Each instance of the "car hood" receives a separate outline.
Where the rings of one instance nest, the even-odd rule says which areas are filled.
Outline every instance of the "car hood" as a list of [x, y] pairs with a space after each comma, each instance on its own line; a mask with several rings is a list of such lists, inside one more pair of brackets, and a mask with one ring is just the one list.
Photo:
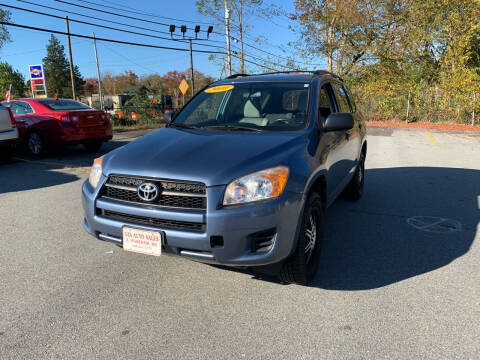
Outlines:
[[228, 184], [233, 179], [263, 169], [279, 165], [288, 165], [291, 156], [301, 150], [305, 142], [305, 135], [302, 131], [292, 132], [273, 132], [268, 131], [256, 132], [182, 129], [169, 127], [157, 130], [107, 154], [104, 159], [103, 171], [105, 175], [120, 174], [159, 178], [202, 182], [208, 186]]

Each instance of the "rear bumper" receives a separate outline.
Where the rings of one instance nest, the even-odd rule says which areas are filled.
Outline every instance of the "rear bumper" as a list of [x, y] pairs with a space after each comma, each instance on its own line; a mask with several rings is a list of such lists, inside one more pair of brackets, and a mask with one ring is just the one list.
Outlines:
[[83, 141], [96, 139], [111, 140], [113, 136], [113, 132], [111, 127], [94, 127], [76, 128], [72, 128], [62, 127], [62, 135], [60, 140], [67, 143], [79, 143]]
[[[98, 239], [122, 244], [122, 226], [127, 226], [163, 232], [165, 237], [164, 252], [172, 253], [203, 262], [236, 266], [259, 266], [279, 262], [290, 255], [296, 244], [297, 223], [302, 209], [302, 195], [295, 193], [284, 193], [279, 199], [253, 204], [219, 209], [218, 205], [223, 194], [224, 186], [207, 187], [207, 211], [172, 210], [166, 209], [153, 209], [113, 200], [97, 199], [97, 190], [93, 190], [87, 181], [83, 184], [82, 193], [82, 199], [85, 216], [83, 222], [83, 226], [86, 231]], [[182, 230], [143, 225], [116, 220], [102, 216], [102, 210], [114, 211], [119, 213], [178, 221], [201, 222], [207, 224], [202, 231]], [[273, 231], [272, 246], [263, 252], [256, 252], [252, 245], [252, 235], [266, 230]], [[212, 239], [223, 238], [223, 246], [216, 246]]]

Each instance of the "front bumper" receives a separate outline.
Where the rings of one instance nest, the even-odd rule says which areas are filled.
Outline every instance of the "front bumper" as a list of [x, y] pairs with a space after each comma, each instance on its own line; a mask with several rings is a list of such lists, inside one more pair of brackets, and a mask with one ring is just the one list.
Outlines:
[[[225, 186], [207, 187], [207, 211], [160, 209], [155, 209], [119, 201], [97, 198], [99, 189], [105, 180], [103, 175], [96, 190], [93, 190], [87, 181], [83, 184], [82, 193], [82, 199], [85, 217], [83, 221], [83, 226], [87, 232], [99, 239], [122, 244], [122, 227], [126, 226], [164, 232], [165, 237], [164, 252], [176, 254], [203, 262], [236, 266], [257, 266], [270, 264], [278, 262], [289, 256], [295, 247], [298, 220], [302, 209], [302, 194], [285, 191], [283, 195], [277, 199], [253, 204], [221, 208], [217, 207], [223, 195]], [[172, 229], [136, 224], [104, 217], [99, 210], [106, 210], [131, 215], [178, 221], [202, 222], [207, 224], [201, 232], [196, 231]], [[252, 234], [274, 229], [273, 245], [267, 251], [257, 252], [252, 247]], [[212, 243], [212, 239], [217, 239], [223, 237], [223, 246], [216, 246]]]

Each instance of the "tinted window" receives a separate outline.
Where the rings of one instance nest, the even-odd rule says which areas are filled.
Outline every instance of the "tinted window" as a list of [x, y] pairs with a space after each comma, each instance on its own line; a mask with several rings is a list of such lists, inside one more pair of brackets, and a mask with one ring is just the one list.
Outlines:
[[351, 111], [346, 93], [344, 89], [338, 84], [334, 84], [335, 94], [337, 102], [339, 108], [339, 112], [346, 113], [351, 112]]
[[183, 109], [175, 119], [174, 123], [199, 127], [210, 126], [238, 126], [262, 129], [288, 130], [302, 128], [305, 124], [308, 107], [309, 91], [310, 83], [269, 83], [253, 82], [219, 86], [214, 85], [200, 93]]
[[332, 106], [331, 108], [328, 93], [330, 86], [329, 84], [323, 86], [320, 90], [318, 102], [318, 111], [320, 116], [324, 118], [328, 117], [332, 111]]
[[16, 101], [12, 103], [12, 111], [14, 114], [15, 115], [21, 115], [30, 114], [34, 112], [32, 108], [28, 103], [20, 101]]
[[77, 110], [90, 109], [90, 107], [86, 105], [72, 100], [64, 99], [60, 99], [56, 100], [37, 100], [38, 102], [52, 110]]
[[356, 106], [353, 95], [352, 94], [350, 90], [345, 86], [342, 88], [344, 88], [348, 97], [349, 102], [353, 112], [357, 111], [356, 110]]

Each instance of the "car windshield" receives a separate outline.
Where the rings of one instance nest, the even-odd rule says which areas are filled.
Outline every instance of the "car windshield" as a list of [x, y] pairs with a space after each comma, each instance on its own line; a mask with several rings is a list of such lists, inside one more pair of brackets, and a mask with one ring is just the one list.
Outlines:
[[306, 121], [309, 97], [309, 83], [278, 83], [253, 82], [237, 84], [217, 85], [211, 86], [200, 93], [179, 113], [172, 124], [183, 127], [208, 128], [231, 130], [246, 130], [250, 129], [261, 130], [291, 130], [303, 128]]
[[53, 100], [40, 100], [39, 102], [43, 105], [47, 107], [52, 110], [77, 110], [90, 109], [90, 107], [82, 103], [72, 100], [64, 99], [60, 99], [56, 100], [52, 99]]

